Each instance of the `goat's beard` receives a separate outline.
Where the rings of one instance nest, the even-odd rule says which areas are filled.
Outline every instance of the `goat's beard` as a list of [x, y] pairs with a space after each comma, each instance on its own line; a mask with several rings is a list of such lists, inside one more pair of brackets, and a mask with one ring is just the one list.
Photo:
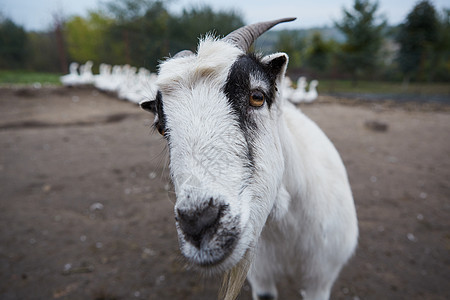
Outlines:
[[252, 259], [255, 252], [249, 248], [248, 248], [241, 260], [234, 266], [230, 269], [226, 271], [223, 275], [222, 283], [219, 294], [219, 299], [228, 300], [232, 300], [236, 299], [240, 292], [244, 283], [251, 265]]

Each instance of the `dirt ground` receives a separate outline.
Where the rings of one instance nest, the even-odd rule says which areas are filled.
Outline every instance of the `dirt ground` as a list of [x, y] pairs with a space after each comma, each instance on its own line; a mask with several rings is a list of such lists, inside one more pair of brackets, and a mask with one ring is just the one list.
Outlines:
[[[218, 278], [206, 278], [185, 267], [178, 248], [173, 213], [173, 201], [168, 192], [165, 141], [150, 130], [151, 116], [134, 105], [90, 89], [50, 88], [35, 89], [29, 88], [0, 88], [0, 299], [215, 299], [219, 285]], [[302, 110], [320, 125], [338, 148], [347, 167], [357, 208], [360, 231], [359, 245], [355, 255], [343, 270], [332, 291], [332, 299], [450, 299], [450, 201], [450, 105], [421, 105], [408, 103], [374, 102], [367, 104], [322, 96], [316, 103], [301, 106]], [[279, 284], [280, 299], [300, 299], [299, 290], [285, 281]], [[250, 299], [250, 288], [246, 283], [239, 299]]]

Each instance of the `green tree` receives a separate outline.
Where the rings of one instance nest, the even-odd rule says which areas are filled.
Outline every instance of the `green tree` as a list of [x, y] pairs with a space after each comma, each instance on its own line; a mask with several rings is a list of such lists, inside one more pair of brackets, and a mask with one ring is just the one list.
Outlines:
[[26, 55], [26, 68], [30, 70], [38, 71], [53, 72], [61, 72], [60, 64], [58, 60], [58, 51], [57, 46], [55, 40], [54, 32], [50, 31], [46, 32], [27, 32], [27, 41], [25, 49]]
[[168, 54], [169, 48], [168, 24], [170, 20], [170, 15], [163, 1], [141, 0], [116, 0], [106, 4], [106, 11], [115, 21], [109, 32], [112, 44], [119, 45], [122, 51], [121, 59], [122, 63], [126, 63], [138, 66], [144, 66], [152, 69], [156, 69], [157, 60]]
[[27, 39], [26, 32], [22, 27], [17, 25], [9, 19], [0, 16], [0, 68], [12, 69], [17, 68], [23, 68], [25, 65], [25, 47]]
[[342, 68], [351, 74], [353, 82], [355, 85], [359, 77], [374, 71], [379, 59], [378, 55], [382, 45], [383, 37], [383, 31], [386, 26], [386, 22], [383, 18], [376, 15], [378, 7], [378, 3], [372, 3], [368, 0], [355, 0], [352, 11], [343, 8], [344, 18], [339, 22], [335, 22], [335, 26], [345, 35], [346, 39], [338, 55], [339, 62]]
[[304, 55], [306, 44], [305, 39], [301, 37], [297, 31], [290, 31], [286, 30], [280, 32], [278, 40], [275, 47], [278, 51], [285, 52], [289, 57], [289, 66], [292, 68], [300, 68], [303, 64]]
[[158, 60], [174, 54], [183, 49], [195, 49], [200, 35], [211, 32], [217, 35], [223, 35], [243, 25], [242, 18], [236, 13], [232, 11], [214, 11], [208, 6], [193, 7], [185, 10], [179, 15], [170, 14], [166, 7], [166, 2], [146, 0], [116, 0], [107, 6], [108, 12], [116, 21], [111, 28], [111, 34], [115, 42], [123, 45], [125, 62], [139, 66], [144, 66], [155, 71]]
[[183, 10], [182, 15], [173, 17], [170, 23], [171, 47], [171, 52], [177, 52], [183, 49], [189, 49], [194, 50], [198, 42], [198, 37], [207, 33], [211, 33], [217, 36], [223, 36], [244, 25], [241, 15], [233, 11], [221, 11], [215, 12], [210, 6], [202, 5], [204, 6], [193, 7]]
[[88, 60], [92, 60], [96, 63], [105, 62], [106, 58], [110, 55], [111, 52], [116, 52], [120, 55], [120, 51], [115, 50], [115, 45], [110, 45], [105, 48], [105, 43], [108, 30], [114, 21], [98, 12], [91, 11], [86, 18], [75, 16], [68, 20], [65, 25], [65, 33], [68, 50], [71, 59], [80, 62], [84, 62]]
[[322, 38], [321, 32], [315, 31], [309, 41], [309, 46], [306, 52], [306, 65], [311, 68], [322, 73], [327, 72], [330, 68], [332, 57], [336, 50], [336, 43], [334, 40], [326, 41]]
[[115, 19], [119, 24], [128, 23], [138, 19], [142, 17], [146, 14], [148, 10], [152, 9], [155, 5], [164, 6], [163, 1], [159, 0], [111, 0], [108, 2], [104, 3], [105, 8], [109, 15]]
[[[425, 0], [418, 3], [408, 15], [404, 23], [401, 25], [397, 40], [400, 45], [398, 57], [398, 63], [406, 81], [411, 79], [424, 80], [426, 76], [426, 73], [430, 74], [430, 61], [433, 56], [435, 47], [439, 40], [439, 20], [435, 9], [431, 3]], [[432, 79], [429, 76], [428, 80]]]
[[434, 68], [435, 72], [433, 74], [437, 80], [444, 81], [450, 81], [450, 9], [444, 9], [441, 20], [440, 24], [439, 37], [438, 41], [435, 46], [435, 62], [436, 68]]

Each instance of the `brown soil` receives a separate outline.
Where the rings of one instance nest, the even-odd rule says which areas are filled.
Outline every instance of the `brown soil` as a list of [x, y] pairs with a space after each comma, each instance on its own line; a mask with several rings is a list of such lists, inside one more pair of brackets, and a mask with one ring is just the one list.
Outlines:
[[[134, 105], [90, 89], [45, 88], [38, 90], [26, 88], [1, 88], [0, 96], [0, 299], [216, 299], [219, 282], [218, 278], [207, 278], [187, 269], [179, 253], [173, 217], [173, 200], [168, 195], [165, 141], [150, 129], [151, 116]], [[429, 107], [418, 104], [366, 103], [323, 97], [311, 105], [304, 105], [300, 108], [321, 126], [338, 148], [348, 169], [358, 213], [360, 232], [359, 246], [355, 255], [342, 272], [333, 289], [332, 299], [450, 299], [450, 217], [449, 187], [450, 177], [450, 106], [440, 105]], [[300, 299], [299, 291], [286, 281], [279, 284], [280, 299]], [[251, 299], [247, 283], [239, 299]]]

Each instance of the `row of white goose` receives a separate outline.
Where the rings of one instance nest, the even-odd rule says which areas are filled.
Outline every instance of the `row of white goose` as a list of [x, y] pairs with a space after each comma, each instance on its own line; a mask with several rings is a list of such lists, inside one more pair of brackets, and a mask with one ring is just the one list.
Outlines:
[[[75, 61], [69, 65], [70, 73], [59, 78], [64, 86], [93, 85], [100, 90], [108, 92], [113, 92], [117, 93], [118, 97], [135, 103], [139, 103], [153, 94], [156, 88], [155, 83], [157, 75], [144, 68], [139, 68], [137, 73], [137, 68], [129, 65], [118, 65], [100, 64], [99, 69], [99, 74], [94, 75], [92, 71], [93, 62], [89, 61], [80, 66]], [[303, 102], [310, 103], [317, 99], [318, 95], [316, 88], [318, 84], [318, 80], [312, 80], [309, 84], [308, 90], [306, 90], [307, 84], [306, 78], [302, 76], [298, 79], [296, 88], [292, 88], [292, 80], [286, 75], [283, 86], [283, 94], [285, 98], [295, 104]]]
[[[93, 83], [94, 77], [91, 70], [93, 65], [92, 61], [87, 61], [86, 63], [80, 66], [77, 62], [72, 62], [69, 67], [69, 74], [60, 77], [60, 81], [61, 81], [63, 85], [68, 86], [87, 85]], [[78, 71], [79, 68], [79, 73]]]
[[116, 93], [119, 98], [135, 103], [139, 103], [153, 94], [155, 88], [154, 84], [156, 80], [157, 75], [144, 68], [138, 68], [127, 65], [116, 65], [112, 66], [108, 64], [100, 64], [99, 69], [99, 74], [93, 74], [92, 69], [93, 63], [89, 61], [80, 66], [75, 62], [71, 63], [69, 68], [70, 73], [59, 78], [64, 86], [69, 86], [92, 85], [102, 91]]
[[312, 102], [318, 98], [318, 93], [316, 88], [318, 84], [318, 80], [312, 80], [309, 84], [308, 90], [306, 90], [307, 84], [306, 78], [302, 76], [297, 81], [297, 87], [295, 88], [292, 87], [292, 81], [287, 75], [284, 80], [283, 93], [284, 97], [290, 101], [295, 104], [303, 102], [309, 103]]

